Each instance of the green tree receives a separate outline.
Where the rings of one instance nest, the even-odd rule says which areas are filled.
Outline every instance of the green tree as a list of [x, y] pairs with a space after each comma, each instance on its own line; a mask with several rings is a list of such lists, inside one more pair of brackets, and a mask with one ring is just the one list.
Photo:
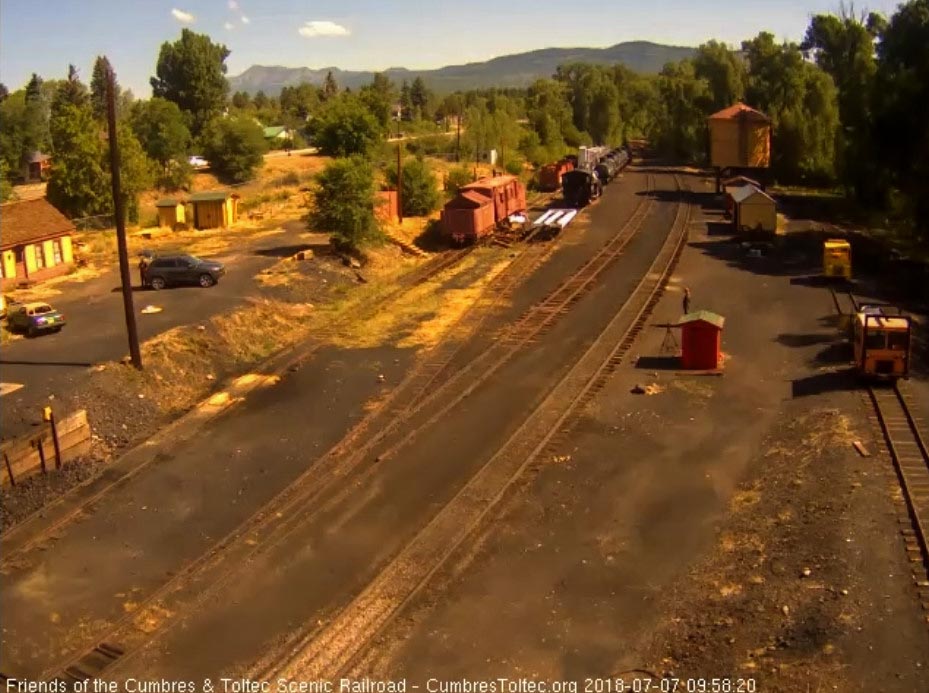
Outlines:
[[[248, 93], [244, 91], [237, 91], [232, 95], [231, 102], [233, 107], [240, 110], [247, 110], [252, 104], [251, 98], [250, 98]], [[288, 89], [286, 86], [284, 89]], [[283, 91], [282, 93], [282, 99], [283, 97]]]
[[349, 94], [343, 94], [339, 97], [327, 101], [310, 124], [310, 129], [315, 144], [323, 154], [335, 156], [347, 156], [355, 154], [369, 154], [382, 138], [382, 131], [379, 124], [357, 97]]
[[302, 83], [294, 87], [283, 87], [279, 98], [282, 111], [287, 115], [304, 123], [319, 108], [320, 100], [320, 90], [312, 84]]
[[227, 69], [225, 61], [231, 53], [225, 45], [213, 43], [209, 36], [184, 29], [180, 39], [173, 43], [162, 43], [156, 67], [156, 76], [150, 79], [154, 96], [164, 98], [177, 104], [181, 110], [188, 114], [190, 130], [195, 136], [199, 135], [210, 121], [223, 110], [226, 102], [229, 86], [225, 76]]
[[259, 90], [254, 96], [253, 103], [256, 109], [261, 109], [266, 108], [269, 104], [269, 100], [267, 96], [263, 90]]
[[698, 48], [693, 59], [695, 76], [706, 81], [709, 88], [709, 97], [705, 103], [701, 105], [707, 115], [730, 106], [744, 99], [746, 75], [744, 63], [737, 54], [729, 49], [725, 44], [714, 41], [709, 41]]
[[926, 116], [926, 107], [929, 102], [929, 62], [926, 49], [929, 44], [929, 0], [911, 0], [899, 6], [883, 31], [878, 49], [874, 130], [876, 138], [876, 153], [892, 183], [903, 192], [923, 248], [929, 248], [929, 120]]
[[419, 119], [428, 118], [429, 114], [428, 109], [430, 94], [421, 77], [417, 76], [414, 80], [410, 88], [410, 102], [412, 109], [414, 119]]
[[6, 161], [0, 158], [0, 202], [5, 202], [11, 199], [13, 192], [11, 183], [8, 176], [9, 170]]
[[817, 66], [806, 61], [798, 45], [793, 43], [778, 44], [770, 33], [763, 32], [752, 40], [743, 42], [743, 49], [749, 63], [746, 97], [753, 106], [767, 113], [772, 119], [772, 169], [778, 178], [787, 181], [829, 182], [835, 174], [835, 147], [839, 126], [838, 97], [832, 78]]
[[404, 120], [413, 120], [413, 107], [411, 89], [409, 83], [404, 79], [401, 85], [399, 101], [400, 102], [401, 118]]
[[[403, 216], [426, 216], [437, 209], [440, 201], [440, 195], [435, 174], [426, 162], [418, 157], [404, 161], [402, 171], [401, 196]], [[395, 189], [397, 188], [397, 167], [388, 168], [387, 175], [388, 184]]]
[[57, 112], [51, 123], [54, 162], [48, 182], [46, 196], [51, 203], [65, 214], [73, 218], [103, 214], [111, 210], [111, 200], [108, 174], [104, 164], [106, 151], [100, 125], [94, 120], [90, 105], [64, 104]]
[[[103, 56], [97, 56], [93, 68], [90, 89], [90, 96], [94, 117], [101, 121], [106, 119], [107, 111], [107, 76], [112, 67], [107, 57]], [[117, 84], [117, 91], [120, 89]]]
[[317, 177], [313, 195], [314, 204], [308, 218], [310, 225], [316, 229], [330, 233], [339, 244], [357, 248], [382, 238], [375, 216], [375, 185], [373, 168], [368, 160], [358, 155], [349, 158], [339, 159], [329, 163]]
[[590, 97], [590, 108], [588, 118], [588, 129], [594, 143], [603, 145], [618, 144], [620, 125], [620, 117], [618, 107], [618, 91], [614, 83], [606, 79], [600, 79], [592, 89]]
[[0, 83], [0, 104], [10, 95], [8, 89], [4, 83]]
[[154, 96], [151, 100], [138, 102], [133, 106], [129, 120], [132, 130], [148, 157], [158, 164], [160, 169], [159, 186], [168, 189], [177, 189], [186, 185], [189, 181], [191, 170], [184, 159], [192, 140], [183, 116], [176, 103]]
[[70, 64], [67, 79], [61, 82], [57, 87], [51, 109], [51, 114], [53, 118], [56, 110], [64, 104], [79, 106], [83, 105], [88, 99], [88, 92], [87, 88], [80, 80], [77, 68], [72, 64]]
[[700, 161], [705, 153], [706, 134], [705, 113], [700, 104], [709, 101], [710, 91], [707, 81], [696, 76], [693, 62], [686, 60], [678, 63], [666, 65], [659, 75], [657, 85], [659, 108], [648, 135], [662, 155], [688, 161]]
[[338, 85], [331, 71], [328, 71], [323, 84], [321, 96], [324, 101], [327, 101], [335, 98], [339, 93]]
[[[136, 224], [139, 220], [139, 198], [141, 194], [151, 188], [155, 179], [153, 162], [147, 157], [143, 148], [127, 122], [121, 121], [117, 126], [120, 160], [120, 187], [124, 202], [127, 219]], [[103, 167], [107, 174], [107, 191], [111, 187], [108, 147], [104, 147], [103, 155], [104, 159]], [[111, 195], [107, 200], [108, 209], [112, 211]]]
[[882, 17], [873, 13], [868, 18], [858, 17], [843, 6], [839, 15], [816, 15], [812, 19], [801, 48], [812, 54], [818, 66], [832, 77], [838, 91], [839, 116], [842, 126], [839, 131], [837, 164], [838, 174], [849, 190], [855, 192], [861, 201], [874, 202], [883, 197], [882, 182], [877, 168], [878, 158], [871, 135], [872, 107], [877, 69], [876, 52], [876, 40], [885, 23]]
[[390, 79], [382, 73], [375, 73], [371, 84], [362, 86], [359, 95], [360, 100], [385, 131], [389, 129], [393, 114], [392, 110], [395, 98], [395, 88]]
[[262, 128], [249, 116], [241, 115], [232, 117], [218, 117], [207, 126], [201, 139], [204, 153], [212, 168], [220, 178], [233, 182], [244, 182], [253, 178], [255, 172], [263, 163], [263, 155], [267, 149]]
[[452, 194], [457, 194], [461, 187], [474, 181], [472, 172], [468, 167], [462, 166], [456, 166], [449, 170], [447, 176], [445, 183], [446, 190]]

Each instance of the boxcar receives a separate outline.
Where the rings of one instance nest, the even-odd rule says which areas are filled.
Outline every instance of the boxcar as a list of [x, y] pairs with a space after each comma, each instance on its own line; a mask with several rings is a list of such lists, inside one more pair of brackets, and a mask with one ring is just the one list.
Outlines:
[[542, 191], [556, 191], [561, 188], [562, 176], [567, 172], [574, 169], [574, 163], [566, 158], [559, 161], [544, 166], [540, 169], [539, 176], [539, 186]]
[[458, 194], [445, 205], [441, 217], [442, 226], [445, 232], [456, 244], [474, 242], [493, 232], [496, 227], [508, 224], [509, 217], [526, 212], [526, 196], [524, 187], [517, 177], [508, 175], [480, 180], [460, 188]]

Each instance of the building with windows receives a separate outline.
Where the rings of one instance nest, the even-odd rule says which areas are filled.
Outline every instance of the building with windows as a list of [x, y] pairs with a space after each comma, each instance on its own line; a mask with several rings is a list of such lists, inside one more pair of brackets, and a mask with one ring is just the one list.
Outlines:
[[44, 198], [7, 203], [0, 206], [0, 253], [2, 257], [0, 272], [3, 287], [35, 283], [67, 272], [73, 264], [72, 238], [75, 231], [74, 225]]

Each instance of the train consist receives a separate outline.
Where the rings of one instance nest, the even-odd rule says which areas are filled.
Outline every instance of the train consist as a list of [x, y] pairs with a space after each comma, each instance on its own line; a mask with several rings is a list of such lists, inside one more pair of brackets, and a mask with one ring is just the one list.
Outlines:
[[458, 244], [474, 243], [494, 232], [497, 228], [508, 228], [516, 224], [525, 223], [526, 201], [526, 189], [516, 176], [508, 175], [500, 175], [495, 177], [482, 179], [460, 188], [458, 194], [444, 206], [441, 216], [442, 227], [452, 241]]
[[562, 192], [566, 204], [575, 207], [582, 207], [601, 196], [604, 186], [614, 179], [630, 162], [630, 152], [625, 148], [610, 149], [606, 147], [582, 147], [579, 151], [576, 167], [562, 175]]

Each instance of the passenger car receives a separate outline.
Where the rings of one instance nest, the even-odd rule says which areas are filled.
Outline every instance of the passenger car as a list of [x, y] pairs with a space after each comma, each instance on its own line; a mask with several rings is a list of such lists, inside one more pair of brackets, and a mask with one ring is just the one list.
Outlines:
[[8, 325], [11, 331], [21, 331], [30, 336], [34, 336], [41, 332], [48, 331], [59, 331], [66, 323], [64, 315], [46, 303], [34, 302], [11, 306], [8, 315]]
[[145, 278], [147, 285], [156, 290], [160, 290], [172, 285], [197, 284], [205, 288], [212, 286], [225, 274], [225, 266], [220, 262], [204, 260], [190, 255], [155, 256], [145, 270]]
[[188, 163], [196, 169], [205, 168], [209, 166], [209, 164], [207, 160], [201, 156], [197, 155], [189, 156]]

